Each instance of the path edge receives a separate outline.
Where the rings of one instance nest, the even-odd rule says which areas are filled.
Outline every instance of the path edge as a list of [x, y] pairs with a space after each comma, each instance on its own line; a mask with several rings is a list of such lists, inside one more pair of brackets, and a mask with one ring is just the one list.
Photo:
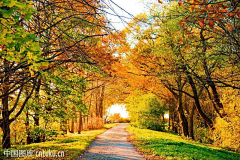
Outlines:
[[[92, 143], [98, 138], [99, 138], [100, 135], [104, 134], [105, 132], [113, 128], [120, 124], [119, 123], [113, 127], [110, 128], [105, 128], [106, 129], [106, 131], [104, 131], [103, 133], [99, 134], [92, 141], [86, 148], [82, 153], [80, 153], [80, 155], [76, 158], [76, 160], [80, 160], [80, 158], [88, 151]], [[103, 127], [104, 128], [104, 127]]]

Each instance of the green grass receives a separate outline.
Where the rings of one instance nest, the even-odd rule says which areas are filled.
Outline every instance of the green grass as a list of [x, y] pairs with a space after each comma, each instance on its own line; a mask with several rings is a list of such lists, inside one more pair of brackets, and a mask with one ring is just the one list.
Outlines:
[[[105, 124], [103, 129], [84, 131], [82, 131], [81, 134], [73, 133], [68, 133], [67, 135], [58, 137], [54, 140], [40, 143], [34, 143], [29, 145], [15, 146], [14, 146], [8, 150], [33, 150], [34, 152], [39, 151], [47, 150], [56, 151], [64, 151], [65, 157], [61, 159], [68, 160], [74, 160], [80, 155], [84, 152], [89, 145], [96, 137], [98, 135], [102, 133], [108, 129], [113, 127], [117, 125], [118, 124]], [[1, 150], [1, 154], [0, 158], [7, 159], [3, 154], [3, 150]], [[41, 158], [32, 157], [27, 157], [26, 159], [39, 159]], [[11, 159], [18, 159], [16, 158], [8, 158]], [[25, 158], [17, 158], [19, 159], [23, 159]], [[48, 158], [46, 159], [50, 159], [52, 158]]]
[[197, 160], [195, 159], [202, 160], [206, 159], [209, 160], [239, 160], [240, 158], [240, 154], [239, 154], [232, 152], [227, 151], [222, 149], [216, 148], [193, 141], [184, 139], [180, 136], [164, 132], [152, 131], [153, 130], [144, 129], [140, 129], [129, 126], [127, 129], [131, 135], [130, 139], [134, 142], [138, 149], [148, 155], [152, 158], [159, 159], [192, 159]]

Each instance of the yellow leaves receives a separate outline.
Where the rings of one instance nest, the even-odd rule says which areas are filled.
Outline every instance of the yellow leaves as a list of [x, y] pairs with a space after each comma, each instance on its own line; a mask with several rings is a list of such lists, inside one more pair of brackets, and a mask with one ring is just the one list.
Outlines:
[[29, 71], [32, 78], [34, 75], [34, 70], [32, 65], [29, 66]]
[[23, 39], [24, 38], [28, 35], [27, 34], [25, 31], [22, 35]]
[[211, 17], [216, 17], [216, 14], [212, 14]]
[[74, 99], [74, 96], [73, 95], [69, 95], [68, 98], [73, 99]]
[[5, 42], [10, 43], [14, 40], [13, 39], [12, 37], [8, 37], [6, 38], [4, 43], [7, 43]]
[[11, 56], [14, 56], [14, 52], [9, 52], [7, 53]]
[[41, 51], [41, 49], [38, 43], [34, 42], [32, 43], [31, 44], [31, 50], [36, 51]]
[[32, 61], [37, 61], [38, 60], [38, 56], [32, 52], [28, 52], [27, 54], [29, 62], [30, 63], [34, 62]]
[[140, 30], [140, 26], [137, 26], [136, 29], [136, 31], [139, 31]]
[[105, 20], [105, 18], [106, 17], [102, 16], [100, 18], [101, 21]]
[[9, 5], [7, 6], [12, 7], [17, 4], [17, 1], [13, 0], [11, 0]]
[[214, 134], [215, 145], [218, 145], [222, 147], [228, 147], [237, 149], [239, 147], [240, 143], [240, 120], [239, 113], [240, 115], [239, 105], [240, 97], [237, 90], [229, 89], [221, 89], [222, 95], [221, 101], [225, 107], [224, 106], [224, 111], [227, 115], [223, 118], [218, 117], [216, 118], [216, 122], [214, 126], [215, 127]]
[[32, 54], [32, 52], [28, 52], [27, 55], [30, 60], [32, 59], [33, 52]]
[[[140, 14], [139, 14], [135, 17], [137, 17], [137, 19], [143, 20], [141, 19], [146, 19], [147, 18], [147, 14], [146, 13], [142, 13]], [[137, 21], [138, 21], [139, 20], [137, 20]]]
[[48, 66], [50, 64], [47, 62], [41, 62], [41, 65], [44, 66]]
[[190, 12], [193, 12], [195, 7], [194, 5], [191, 5], [189, 9]]
[[57, 71], [55, 71], [52, 73], [56, 76], [58, 76], [59, 75]]
[[49, 101], [47, 99], [43, 98], [41, 98], [40, 101], [42, 103], [47, 103]]
[[6, 19], [2, 18], [0, 18], [2, 24], [5, 25], [7, 21]]
[[130, 29], [126, 28], [122, 30], [122, 34], [124, 35], [129, 34], [131, 33]]
[[46, 98], [49, 96], [46, 91], [42, 90], [40, 90], [40, 91], [41, 96], [45, 96], [43, 97]]

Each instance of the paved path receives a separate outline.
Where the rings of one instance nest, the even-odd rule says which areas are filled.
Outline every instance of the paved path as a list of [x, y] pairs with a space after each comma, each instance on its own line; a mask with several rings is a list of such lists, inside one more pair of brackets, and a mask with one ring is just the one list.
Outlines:
[[134, 147], [131, 143], [127, 141], [128, 134], [125, 130], [125, 129], [128, 125], [129, 124], [122, 123], [108, 130], [102, 134], [97, 137], [95, 141], [91, 143], [88, 150], [83, 156], [78, 158], [77, 160], [144, 160], [144, 158], [136, 151]]

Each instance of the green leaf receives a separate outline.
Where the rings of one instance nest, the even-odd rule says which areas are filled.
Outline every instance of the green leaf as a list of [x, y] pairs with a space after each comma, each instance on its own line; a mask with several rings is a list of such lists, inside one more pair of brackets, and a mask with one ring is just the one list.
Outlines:
[[37, 42], [33, 42], [32, 44], [32, 48], [30, 48], [34, 51], [41, 51], [41, 49], [38, 43]]
[[24, 19], [29, 20], [31, 19], [32, 15], [31, 13], [27, 13], [24, 17]]

